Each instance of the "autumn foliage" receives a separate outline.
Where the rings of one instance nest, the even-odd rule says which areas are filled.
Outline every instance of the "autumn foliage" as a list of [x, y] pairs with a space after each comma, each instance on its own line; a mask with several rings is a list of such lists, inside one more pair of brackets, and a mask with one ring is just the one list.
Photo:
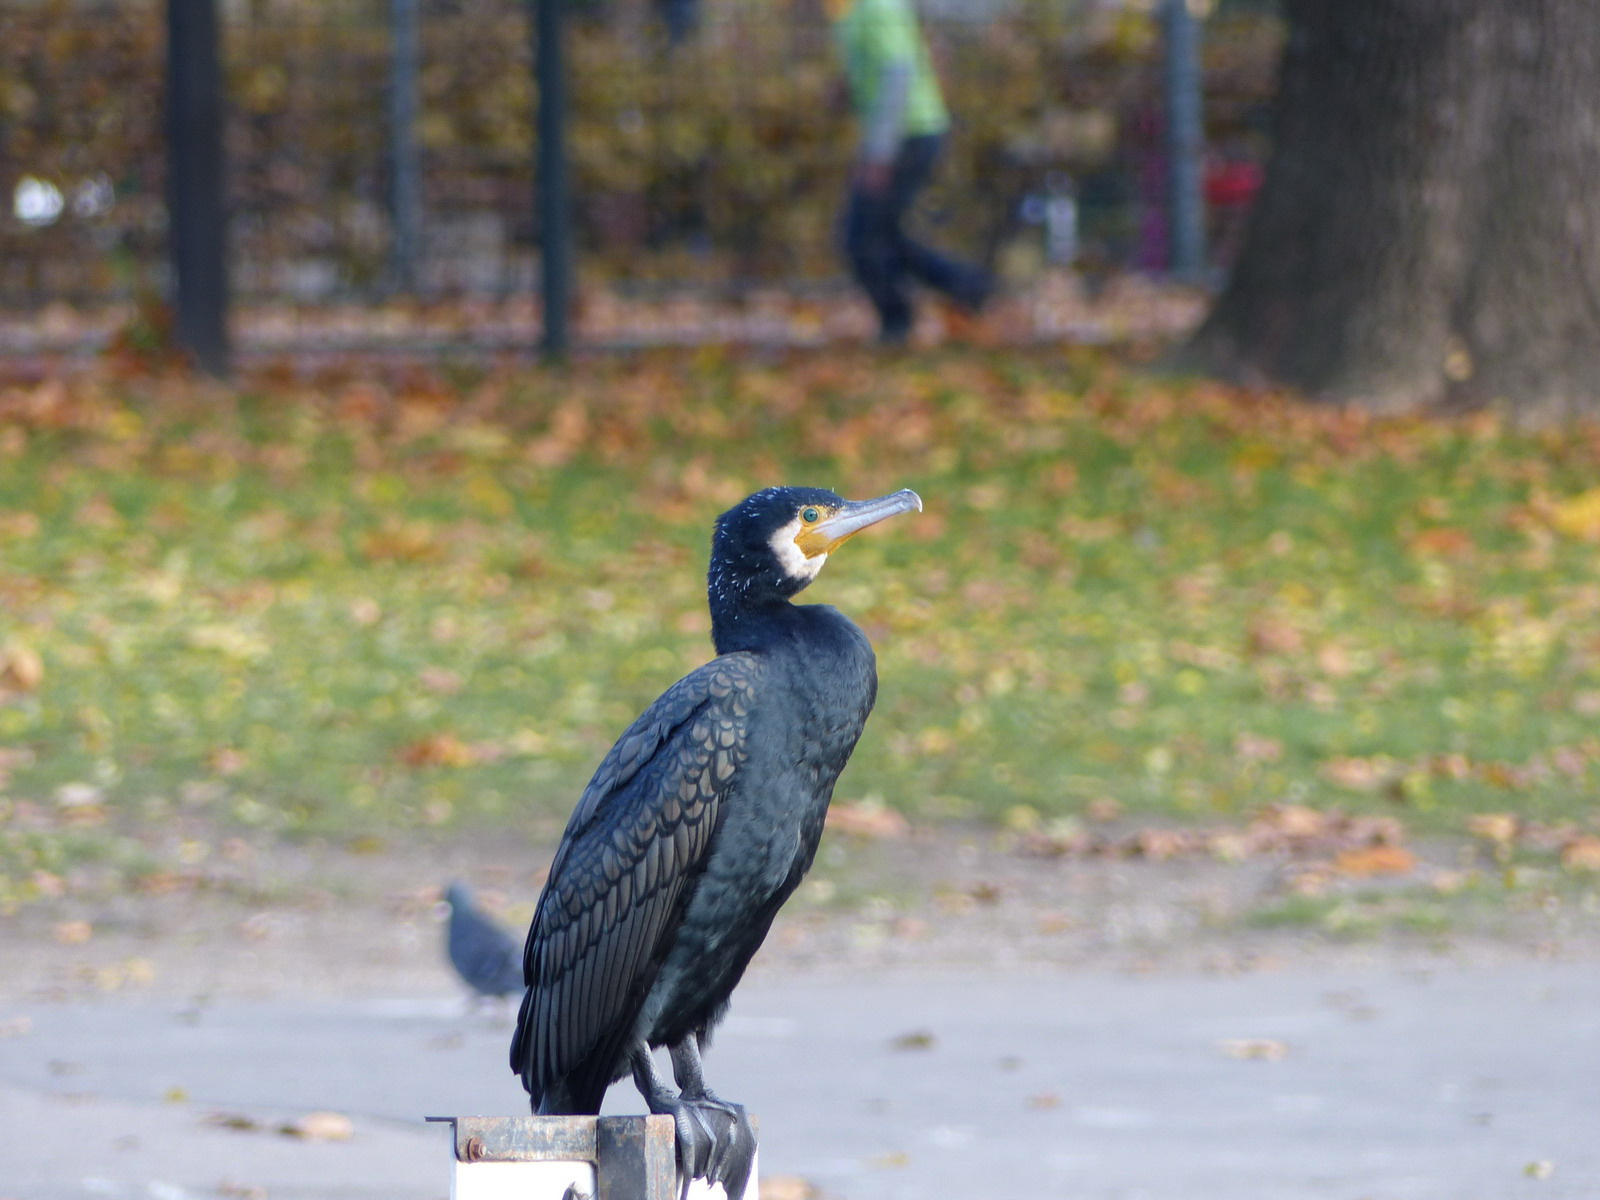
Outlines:
[[1600, 775], [1599, 429], [1536, 436], [1473, 421], [1387, 420], [1208, 385], [1156, 380], [1092, 353], [947, 351], [885, 360], [861, 351], [747, 357], [709, 350], [587, 361], [571, 369], [265, 368], [231, 388], [163, 374], [125, 378], [99, 367], [0, 385], [0, 858], [16, 896], [71, 871], [172, 879], [201, 830], [344, 836], [461, 820], [553, 834], [606, 745], [663, 686], [708, 656], [703, 574], [710, 519], [749, 490], [778, 481], [820, 483], [857, 496], [914, 485], [928, 507], [887, 536], [855, 539], [807, 595], [848, 611], [875, 639], [883, 684], [877, 713], [841, 787], [839, 834], [898, 836], [907, 821], [982, 820], [1049, 854], [1111, 853], [1155, 859], [1284, 851], [1362, 879], [1407, 871], [1416, 830], [1465, 832], [1472, 816], [1488, 846], [1540, 847], [1578, 872], [1596, 864], [1594, 790]]

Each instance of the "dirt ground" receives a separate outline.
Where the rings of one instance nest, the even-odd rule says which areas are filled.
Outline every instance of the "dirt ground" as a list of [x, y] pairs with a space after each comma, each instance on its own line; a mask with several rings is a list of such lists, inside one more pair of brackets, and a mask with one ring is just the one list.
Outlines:
[[[875, 840], [829, 834], [811, 876], [785, 909], [752, 969], [752, 977], [893, 967], [1075, 967], [1136, 971], [1176, 969], [1232, 973], [1314, 959], [1494, 962], [1517, 960], [1590, 961], [1600, 959], [1600, 885], [1548, 871], [1525, 871], [1515, 880], [1466, 843], [1423, 846], [1414, 869], [1394, 878], [1337, 880], [1303, 896], [1304, 863], [1276, 854], [1223, 863], [1205, 854], [1160, 862], [1141, 858], [1030, 856], [992, 832], [946, 827]], [[238, 998], [425, 993], [448, 984], [437, 890], [452, 878], [471, 882], [484, 904], [519, 932], [530, 918], [552, 847], [481, 835], [453, 834], [354, 848], [320, 843], [240, 848], [193, 885], [163, 893], [56, 898], [0, 919], [0, 999], [62, 999], [95, 994]]]

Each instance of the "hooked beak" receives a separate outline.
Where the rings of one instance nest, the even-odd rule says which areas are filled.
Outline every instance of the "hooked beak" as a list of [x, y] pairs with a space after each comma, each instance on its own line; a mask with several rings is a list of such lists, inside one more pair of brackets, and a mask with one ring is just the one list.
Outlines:
[[849, 502], [820, 522], [801, 532], [796, 538], [796, 543], [808, 558], [833, 552], [837, 547], [860, 531], [891, 517], [909, 511], [921, 511], [923, 506], [919, 496], [912, 490], [902, 489], [888, 495], [869, 500]]

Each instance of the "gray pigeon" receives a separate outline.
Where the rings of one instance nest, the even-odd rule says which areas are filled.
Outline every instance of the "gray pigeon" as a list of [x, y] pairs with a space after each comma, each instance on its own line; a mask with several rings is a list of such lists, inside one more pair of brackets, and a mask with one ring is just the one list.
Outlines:
[[451, 883], [443, 897], [451, 909], [447, 937], [448, 956], [457, 973], [479, 995], [493, 997], [520, 995], [524, 990], [521, 946], [500, 926], [488, 916], [474, 907], [468, 890], [460, 883]]

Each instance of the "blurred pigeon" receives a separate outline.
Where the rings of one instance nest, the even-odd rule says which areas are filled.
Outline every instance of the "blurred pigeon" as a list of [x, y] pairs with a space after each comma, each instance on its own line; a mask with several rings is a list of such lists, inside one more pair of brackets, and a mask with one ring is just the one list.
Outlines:
[[474, 907], [468, 890], [460, 883], [452, 883], [443, 896], [450, 909], [447, 937], [448, 956], [457, 973], [478, 995], [502, 998], [509, 995], [520, 995], [524, 990], [521, 945], [488, 916]]

